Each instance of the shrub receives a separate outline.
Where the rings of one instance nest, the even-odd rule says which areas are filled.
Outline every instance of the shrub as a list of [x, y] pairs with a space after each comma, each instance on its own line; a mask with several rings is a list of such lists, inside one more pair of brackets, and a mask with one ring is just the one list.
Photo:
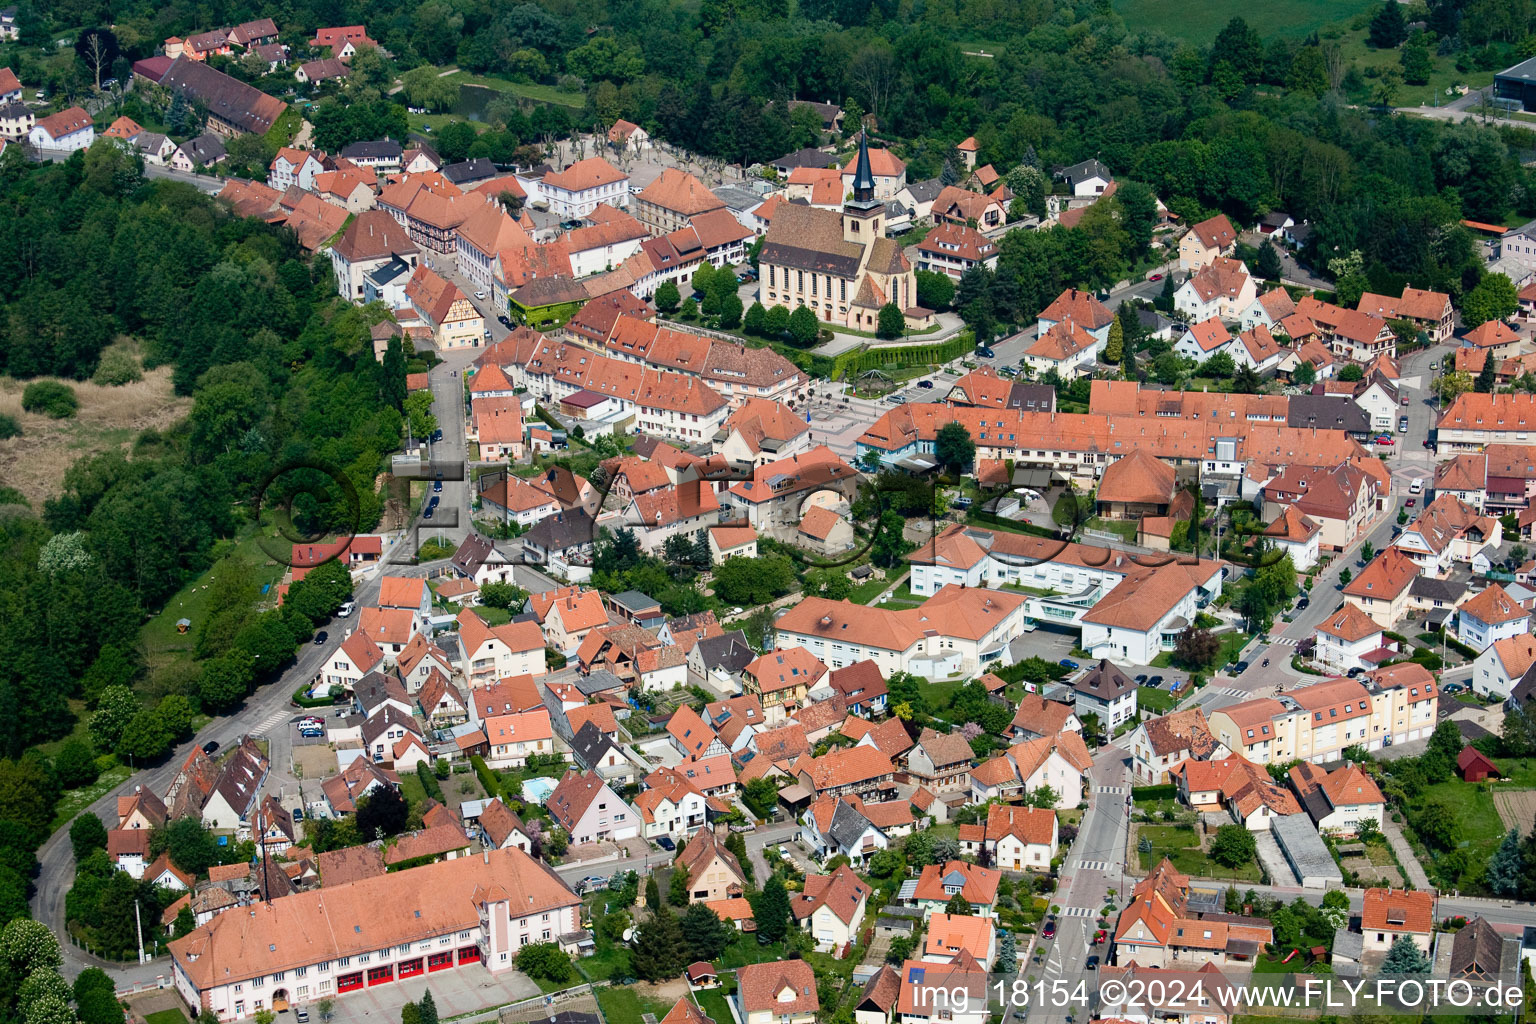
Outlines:
[[94, 383], [104, 386], [120, 386], [141, 380], [143, 376], [137, 356], [128, 348], [120, 346], [112, 346], [102, 353], [97, 369], [92, 378]]
[[20, 424], [14, 417], [0, 413], [0, 440], [21, 436], [22, 432]]
[[23, 410], [42, 414], [54, 419], [68, 418], [74, 416], [78, 408], [78, 399], [73, 388], [60, 382], [44, 380], [31, 383], [24, 389], [22, 400]]
[[493, 798], [499, 797], [501, 792], [501, 783], [499, 778], [486, 764], [482, 757], [478, 755], [472, 755], [471, 762], [475, 772], [486, 790], [488, 797]]

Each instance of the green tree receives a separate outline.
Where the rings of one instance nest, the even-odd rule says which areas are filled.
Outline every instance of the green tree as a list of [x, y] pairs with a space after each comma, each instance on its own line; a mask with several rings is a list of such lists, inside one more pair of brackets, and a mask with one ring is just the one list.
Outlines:
[[414, 106], [423, 107], [435, 112], [449, 111], [458, 101], [460, 92], [459, 80], [451, 76], [443, 76], [439, 68], [429, 65], [421, 65], [401, 75], [401, 81], [406, 98]]
[[668, 902], [675, 907], [685, 907], [689, 904], [690, 894], [688, 883], [688, 874], [686, 870], [680, 868], [673, 871], [669, 885]]
[[660, 910], [662, 905], [659, 885], [654, 875], [647, 877], [645, 892], [645, 898], [646, 906], [653, 912]]
[[[693, 291], [702, 294], [707, 298], [718, 273], [713, 265], [706, 260], [701, 262], [692, 275], [691, 280]], [[706, 304], [704, 312], [709, 312], [709, 308]]]
[[761, 336], [765, 330], [767, 319], [767, 311], [761, 302], [755, 301], [747, 309], [743, 318], [743, 330], [750, 335]]
[[729, 330], [734, 329], [741, 324], [743, 313], [743, 304], [738, 294], [733, 290], [723, 295], [720, 299], [718, 305], [718, 311], [720, 318], [720, 326], [724, 329]]
[[879, 339], [892, 339], [902, 337], [905, 331], [905, 318], [901, 309], [893, 302], [888, 302], [879, 308], [876, 334]]
[[681, 927], [689, 947], [689, 954], [693, 961], [713, 961], [719, 958], [735, 938], [734, 929], [723, 921], [716, 912], [703, 903], [692, 903], [682, 915]]
[[770, 944], [784, 940], [790, 925], [790, 903], [784, 884], [777, 874], [767, 880], [760, 892], [750, 897], [754, 919], [757, 924], [758, 942]]
[[672, 314], [678, 309], [681, 299], [680, 292], [675, 282], [669, 279], [657, 287], [653, 300], [658, 310], [666, 314]]
[[1413, 35], [1401, 49], [1399, 58], [1404, 82], [1410, 85], [1421, 86], [1429, 84], [1434, 68], [1434, 60], [1424, 35], [1420, 32]]
[[[653, 982], [668, 981], [680, 975], [687, 964], [690, 951], [677, 918], [668, 908], [663, 907], [639, 925], [634, 945], [631, 951], [631, 967], [640, 979]], [[785, 907], [787, 915], [788, 905], [786, 898]]]
[[219, 859], [218, 846], [213, 836], [197, 817], [182, 817], [171, 822], [164, 828], [166, 852], [175, 866], [195, 876], [204, 875]]
[[1484, 353], [1483, 364], [1474, 382], [1474, 392], [1482, 394], [1491, 394], [1495, 391], [1498, 360], [1491, 349]]
[[1518, 308], [1518, 298], [1513, 283], [1505, 274], [1491, 273], [1484, 276], [1471, 291], [1464, 296], [1462, 304], [1462, 321], [1467, 328], [1479, 326], [1487, 321], [1508, 319]]
[[1399, 935], [1393, 942], [1381, 966], [1381, 973], [1385, 975], [1427, 975], [1431, 968], [1430, 960], [1419, 948], [1412, 937], [1408, 935]]
[[173, 922], [172, 928], [174, 937], [180, 938], [188, 934], [196, 928], [196, 920], [189, 904], [183, 904]]
[[100, 818], [95, 813], [83, 812], [72, 822], [69, 833], [72, 850], [77, 864], [93, 852], [107, 849], [107, 832]]
[[961, 916], [972, 916], [974, 912], [972, 905], [963, 893], [956, 892], [947, 902], [944, 911], [947, 914]]
[[[439, 1024], [439, 1014], [430, 990], [425, 990], [419, 1003], [421, 1024]], [[563, 977], [549, 979], [556, 981], [570, 980], [571, 972], [569, 968], [569, 957], [562, 953], [560, 955], [566, 959], [566, 972]], [[559, 952], [558, 945], [555, 950]]]
[[1011, 930], [1002, 931], [999, 941], [997, 954], [993, 970], [1006, 976], [1016, 975], [1019, 969], [1017, 954], [1016, 941]]
[[1309, 389], [1316, 382], [1316, 371], [1310, 362], [1301, 361], [1292, 374], [1292, 379], [1295, 384]]
[[815, 315], [806, 305], [800, 305], [790, 314], [788, 328], [791, 337], [796, 345], [803, 348], [808, 347], [816, 340], [820, 327]]
[[1396, 0], [1386, 0], [1376, 15], [1371, 19], [1367, 37], [1371, 46], [1379, 48], [1396, 48], [1406, 40], [1408, 31], [1405, 17]]
[[1118, 316], [1110, 325], [1108, 337], [1103, 354], [1103, 361], [1113, 365], [1120, 363], [1124, 355], [1124, 331], [1120, 320]]
[[1277, 251], [1269, 239], [1265, 239], [1258, 248], [1258, 255], [1255, 261], [1255, 268], [1259, 277], [1265, 280], [1272, 281], [1279, 280], [1283, 273], [1283, 268]]
[[23, 410], [40, 414], [53, 419], [73, 418], [78, 408], [78, 398], [73, 388], [61, 382], [44, 380], [31, 383], [24, 388], [21, 403]]
[[380, 835], [388, 837], [397, 835], [405, 830], [409, 816], [409, 809], [405, 798], [394, 786], [377, 787], [359, 802], [355, 816], [359, 835], [371, 839]]
[[54, 768], [63, 789], [75, 789], [93, 783], [99, 775], [94, 755], [89, 745], [82, 740], [70, 740], [63, 745], [54, 760]]
[[99, 968], [88, 968], [76, 977], [73, 987], [73, 995], [81, 1024], [123, 1024], [124, 1012], [116, 997], [114, 984], [109, 976]]
[[401, 1004], [401, 1024], [420, 1024], [420, 1008], [418, 1003], [410, 1001]]
[[1252, 833], [1242, 825], [1232, 824], [1219, 827], [1212, 841], [1210, 856], [1217, 863], [1230, 869], [1234, 869], [1253, 860], [1256, 855], [1256, 843]]
[[1498, 847], [1489, 859], [1485, 873], [1485, 883], [1494, 894], [1503, 897], [1513, 897], [1518, 895], [1522, 864], [1521, 851], [1521, 838], [1517, 830], [1511, 829], [1506, 834]]
[[911, 936], [899, 935], [891, 939], [885, 958], [886, 962], [895, 965], [899, 965], [912, 958], [916, 951], [916, 942]]
[[766, 337], [777, 339], [788, 333], [791, 319], [791, 312], [786, 306], [776, 305], [767, 310], [764, 328], [764, 333]]
[[1446, 851], [1454, 849], [1460, 837], [1460, 826], [1456, 813], [1445, 801], [1438, 798], [1431, 798], [1424, 801], [1410, 819], [1417, 834], [1431, 848]]
[[1363, 368], [1357, 364], [1349, 364], [1342, 368], [1337, 375], [1337, 379], [1343, 382], [1357, 382], [1363, 379], [1364, 373]]
[[766, 818], [770, 816], [777, 804], [777, 786], [771, 778], [759, 777], [748, 781], [743, 787], [742, 800], [750, 810], [760, 818]]
[[959, 474], [968, 473], [974, 466], [976, 445], [965, 426], [957, 421], [951, 421], [939, 429], [935, 441], [935, 457], [939, 464]]
[[953, 299], [955, 289], [953, 279], [941, 272], [919, 270], [915, 272], [918, 304], [924, 308], [939, 311], [947, 309]]
[[871, 560], [877, 566], [883, 568], [893, 568], [900, 565], [903, 556], [910, 550], [912, 545], [903, 536], [906, 520], [898, 511], [888, 509], [881, 513], [877, 531], [871, 546]]
[[1472, 391], [1475, 385], [1474, 379], [1468, 371], [1453, 371], [1443, 374], [1433, 380], [1432, 386], [1442, 402], [1447, 403], [1453, 402], [1459, 395]]
[[150, 761], [163, 755], [170, 747], [174, 738], [165, 719], [154, 709], [144, 708], [137, 712], [124, 729], [116, 748], [118, 755], [136, 762]]
[[721, 599], [735, 604], [750, 605], [764, 604], [789, 592], [795, 583], [794, 567], [787, 556], [773, 555], [754, 559], [732, 558], [715, 569], [714, 584], [716, 593]]
[[522, 946], [516, 956], [516, 967], [529, 976], [558, 984], [570, 981], [575, 974], [569, 957], [555, 942], [536, 942]]

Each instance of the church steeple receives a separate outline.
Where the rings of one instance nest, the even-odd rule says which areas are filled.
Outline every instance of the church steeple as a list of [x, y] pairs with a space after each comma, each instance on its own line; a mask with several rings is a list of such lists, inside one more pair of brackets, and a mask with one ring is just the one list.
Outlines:
[[867, 141], [867, 132], [861, 130], [859, 138], [859, 145], [852, 185], [853, 201], [860, 204], [875, 202], [875, 183], [868, 152]]

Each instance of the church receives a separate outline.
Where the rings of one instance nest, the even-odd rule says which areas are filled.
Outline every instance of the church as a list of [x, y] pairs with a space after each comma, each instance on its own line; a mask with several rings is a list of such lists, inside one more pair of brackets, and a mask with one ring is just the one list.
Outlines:
[[773, 214], [759, 259], [759, 300], [765, 308], [808, 306], [820, 321], [868, 332], [876, 330], [879, 309], [889, 301], [905, 312], [917, 306], [915, 271], [897, 242], [884, 236], [886, 206], [877, 199], [866, 140], [861, 134], [850, 199], [840, 212], [792, 202], [781, 204]]

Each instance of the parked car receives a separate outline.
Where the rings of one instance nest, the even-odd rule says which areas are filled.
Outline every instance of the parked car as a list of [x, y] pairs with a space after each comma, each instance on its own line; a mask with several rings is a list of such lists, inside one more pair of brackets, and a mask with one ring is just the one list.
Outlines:
[[441, 442], [444, 438], [444, 434], [441, 428], [439, 428], [434, 430], [431, 436], [431, 440], [434, 442]]
[[204, 754], [210, 756], [216, 752], [220, 747], [219, 741], [209, 741], [203, 745], [202, 750]]
[[439, 474], [434, 480], [433, 487], [433, 492], [441, 492], [443, 488], [443, 483], [442, 478]]
[[1162, 273], [1154, 273], [1148, 276], [1147, 280], [1152, 282], [1161, 281], [1164, 276]]
[[1408, 416], [1401, 416], [1398, 425], [1398, 429], [1400, 433], [1406, 433], [1408, 429]]
[[1390, 447], [1395, 445], [1394, 439], [1388, 435], [1381, 435], [1374, 438], [1374, 443], [1379, 446], [1383, 446]]
[[308, 1024], [310, 1018], [307, 1009], [300, 1008], [295, 1010], [295, 1017], [297, 1024]]
[[1046, 938], [1051, 938], [1055, 936], [1056, 932], [1056, 921], [1047, 921], [1044, 926], [1042, 933]]
[[1096, 954], [1090, 956], [1087, 960], [1085, 964], [1086, 969], [1091, 970], [1096, 970], [1099, 966], [1100, 960], [1100, 956]]
[[935, 385], [933, 381], [929, 379], [923, 379], [919, 381], [917, 386], [922, 389], [933, 389]]
[[1147, 673], [1142, 673], [1135, 676], [1135, 682], [1139, 685], [1143, 685], [1147, 683], [1149, 677]]
[[1411, 398], [1407, 395], [1403, 395], [1401, 398], [1401, 405], [1405, 407], [1409, 407], [1411, 403]]
[[1157, 688], [1162, 686], [1165, 678], [1160, 675], [1153, 675], [1146, 680], [1146, 685], [1153, 688]]
[[1296, 605], [1296, 610], [1303, 610], [1309, 607], [1310, 601], [1308, 596], [1302, 596]]
[[352, 599], [344, 602], [338, 611], [338, 616], [343, 618], [351, 616], [355, 610], [357, 604]]
[[1076, 662], [1069, 659], [1061, 659], [1058, 663], [1060, 666], [1074, 671], [1080, 668], [1080, 665]]
[[1234, 664], [1234, 673], [1239, 675], [1248, 670], [1251, 664], [1245, 660], [1240, 660]]
[[512, 327], [512, 323], [509, 317], [504, 314], [499, 314], [497, 317], [498, 322], [503, 326], [510, 329]]
[[1416, 506], [1416, 499], [1411, 497], [1404, 503], [1407, 508], [1412, 508]]
[[326, 643], [328, 639], [328, 633], [324, 629], [315, 634], [313, 641], [314, 645], [320, 646]]
[[1426, 449], [1433, 449], [1435, 445], [1433, 441], [1427, 438], [1422, 442], [1422, 447]]
[[995, 358], [995, 354], [994, 350], [986, 346], [978, 346], [975, 350], [975, 354], [979, 357], [985, 359], [991, 359]]
[[1465, 685], [1460, 683], [1451, 683], [1443, 685], [1441, 689], [1442, 693], [1449, 694], [1458, 693], [1466, 689]]
[[658, 846], [665, 850], [670, 852], [676, 849], [675, 843], [670, 837], [662, 836], [656, 840]]

